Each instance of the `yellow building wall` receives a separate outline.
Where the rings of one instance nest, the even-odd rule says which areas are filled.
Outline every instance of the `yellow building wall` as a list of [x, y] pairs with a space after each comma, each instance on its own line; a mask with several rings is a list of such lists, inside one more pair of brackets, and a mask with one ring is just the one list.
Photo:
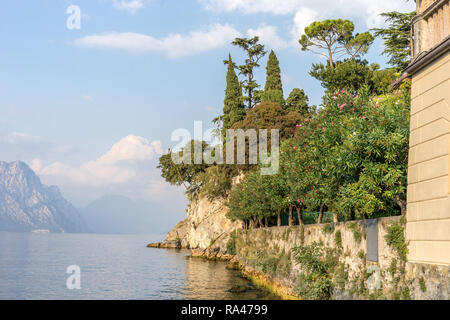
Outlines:
[[406, 237], [409, 242], [409, 262], [440, 264], [450, 264], [450, 169], [450, 51], [412, 76], [412, 83], [410, 144], [407, 199], [408, 203], [407, 212]]

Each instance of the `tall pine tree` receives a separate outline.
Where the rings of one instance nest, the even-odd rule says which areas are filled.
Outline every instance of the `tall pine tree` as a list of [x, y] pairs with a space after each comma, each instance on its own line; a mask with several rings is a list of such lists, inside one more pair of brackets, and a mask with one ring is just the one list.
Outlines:
[[225, 94], [224, 106], [223, 111], [223, 134], [228, 129], [236, 122], [245, 118], [246, 112], [244, 101], [242, 94], [242, 89], [237, 76], [235, 72], [235, 65], [232, 59], [230, 54], [229, 59], [224, 63], [228, 65], [227, 76], [227, 84]]
[[278, 103], [283, 107], [285, 103], [284, 98], [282, 85], [281, 78], [281, 73], [278, 60], [276, 55], [273, 50], [270, 53], [266, 68], [266, 79], [265, 88], [261, 99], [263, 103], [264, 102], [274, 102]]
[[237, 68], [240, 72], [240, 74], [246, 78], [242, 83], [242, 87], [247, 95], [243, 97], [247, 104], [247, 109], [249, 110], [254, 107], [257, 102], [257, 98], [255, 95], [259, 86], [256, 82], [254, 78], [254, 69], [260, 66], [259, 61], [265, 56], [266, 52], [264, 49], [264, 45], [259, 44], [259, 38], [260, 37], [256, 36], [250, 39], [244, 38], [237, 38], [231, 43], [234, 45], [244, 50], [247, 55], [245, 62], [245, 64], [237, 66]]
[[383, 13], [380, 15], [386, 18], [385, 22], [389, 23], [389, 27], [375, 29], [375, 36], [383, 38], [385, 47], [383, 54], [388, 55], [390, 59], [388, 63], [400, 71], [407, 67], [411, 59], [410, 55], [411, 27], [411, 21], [416, 14], [416, 12], [406, 13], [394, 12]]

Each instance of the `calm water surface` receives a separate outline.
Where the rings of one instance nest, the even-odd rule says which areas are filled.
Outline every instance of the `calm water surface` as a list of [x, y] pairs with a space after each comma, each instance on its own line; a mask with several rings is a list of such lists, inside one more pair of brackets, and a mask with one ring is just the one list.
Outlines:
[[[259, 299], [270, 298], [261, 291], [253, 289], [244, 293], [234, 294], [227, 291], [235, 285], [249, 286], [249, 282], [241, 277], [239, 272], [226, 270], [224, 262], [212, 262], [196, 258], [189, 258], [189, 251], [181, 251], [146, 248], [147, 243], [160, 240], [159, 236], [137, 235], [54, 234], [14, 233], [0, 232], [0, 299]], [[66, 286], [66, 280], [70, 275], [65, 273], [69, 265], [78, 265], [81, 270], [81, 290], [69, 290]]]

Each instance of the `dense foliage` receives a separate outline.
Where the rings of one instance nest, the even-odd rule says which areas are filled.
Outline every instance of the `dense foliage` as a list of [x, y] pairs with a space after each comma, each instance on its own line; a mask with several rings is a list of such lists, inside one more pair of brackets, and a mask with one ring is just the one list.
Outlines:
[[227, 72], [226, 85], [225, 97], [223, 111], [223, 130], [229, 129], [235, 122], [242, 120], [245, 116], [246, 112], [243, 98], [242, 93], [242, 89], [235, 71], [235, 68], [230, 54], [227, 62], [228, 68]]
[[[277, 217], [280, 209], [266, 204], [267, 199], [283, 199], [281, 210], [296, 210], [300, 223], [302, 210], [323, 212], [324, 206], [343, 219], [368, 218], [404, 213], [406, 208], [406, 183], [409, 125], [409, 95], [400, 93], [374, 97], [369, 94], [368, 88], [363, 88], [356, 94], [343, 90], [325, 97], [325, 105], [317, 112], [312, 112], [295, 126], [295, 135], [283, 142], [280, 161], [280, 171], [276, 176], [256, 178], [250, 175], [232, 193], [230, 203], [230, 217], [243, 220], [260, 217]], [[256, 206], [265, 212], [262, 216]], [[283, 192], [273, 196], [274, 191]], [[267, 188], [265, 181], [271, 181]]]
[[305, 28], [305, 32], [299, 41], [303, 51], [312, 51], [327, 58], [329, 66], [333, 69], [336, 57], [342, 57], [347, 56], [350, 60], [358, 57], [366, 53], [374, 40], [374, 37], [368, 32], [361, 33], [354, 35], [354, 23], [348, 20], [338, 19], [333, 20], [326, 20], [318, 22], [313, 22], [312, 24]]
[[[410, 59], [405, 52], [407, 15], [387, 14], [392, 25], [388, 29], [378, 29], [377, 35], [382, 36], [386, 46], [385, 52], [391, 56], [391, 63], [395, 68], [380, 70], [379, 64], [371, 64], [360, 57], [368, 51], [374, 39], [369, 32], [354, 34], [354, 25], [351, 21], [339, 19], [312, 23], [299, 41], [303, 50], [313, 51], [319, 49], [327, 58], [328, 63], [313, 64], [310, 74], [319, 81], [326, 90], [321, 107], [310, 106], [308, 97], [302, 88], [294, 88], [285, 101], [279, 63], [274, 51], [270, 52], [266, 68], [266, 82], [263, 90], [259, 91], [254, 75], [260, 61], [266, 53], [258, 38], [237, 38], [232, 44], [242, 48], [246, 56], [245, 63], [237, 66], [229, 55], [225, 63], [228, 67], [223, 114], [214, 120], [219, 124], [223, 121], [222, 134], [225, 138], [225, 129], [279, 129], [281, 143], [279, 172], [273, 175], [261, 175], [262, 163], [249, 164], [249, 145], [246, 139], [246, 164], [235, 165], [221, 164], [205, 165], [173, 164], [170, 153], [161, 157], [159, 166], [165, 179], [172, 184], [184, 184], [190, 197], [206, 196], [210, 198], [229, 197], [229, 219], [243, 221], [246, 227], [281, 225], [282, 215], [287, 214], [288, 225], [316, 222], [321, 223], [325, 217], [334, 221], [405, 214], [406, 208], [406, 185], [408, 149], [410, 94], [406, 85], [394, 92], [390, 83], [399, 76], [398, 69]], [[321, 289], [322, 284], [318, 283], [317, 297], [325, 297], [328, 293]], [[394, 44], [397, 38], [402, 43]], [[270, 135], [268, 144], [270, 153]]]
[[380, 37], [384, 40], [385, 50], [382, 52], [390, 57], [389, 64], [401, 71], [407, 66], [410, 60], [411, 50], [410, 44], [411, 36], [411, 21], [417, 12], [406, 13], [394, 12], [383, 13], [382, 15], [390, 25], [386, 28], [381, 28], [375, 29], [375, 36]]
[[279, 62], [276, 55], [273, 49], [270, 53], [266, 68], [266, 81], [264, 91], [262, 94], [261, 99], [262, 102], [273, 102], [278, 103], [281, 107], [285, 104], [283, 91], [281, 77], [281, 71], [279, 66]]
[[285, 107], [287, 111], [293, 111], [303, 115], [311, 111], [309, 105], [309, 99], [304, 90], [299, 88], [294, 88], [289, 95], [289, 96], [286, 101]]
[[379, 64], [368, 64], [368, 62], [364, 60], [363, 61], [352, 59], [354, 60], [339, 61], [335, 63], [334, 67], [331, 67], [322, 63], [317, 64], [313, 64], [310, 75], [320, 81], [322, 86], [326, 89], [326, 93], [332, 93], [339, 90], [345, 89], [351, 92], [355, 92], [364, 86], [368, 86], [373, 94], [383, 94], [392, 92], [391, 83], [399, 76], [395, 69], [391, 69], [379, 70]]
[[259, 86], [255, 80], [254, 75], [255, 68], [259, 67], [259, 61], [265, 56], [266, 52], [263, 45], [259, 43], [259, 38], [257, 36], [249, 39], [245, 38], [237, 38], [231, 43], [240, 48], [244, 51], [247, 56], [245, 60], [245, 63], [236, 67], [239, 71], [241, 75], [245, 77], [241, 84], [246, 94], [243, 99], [247, 102], [248, 109], [251, 109], [255, 104], [255, 91]]

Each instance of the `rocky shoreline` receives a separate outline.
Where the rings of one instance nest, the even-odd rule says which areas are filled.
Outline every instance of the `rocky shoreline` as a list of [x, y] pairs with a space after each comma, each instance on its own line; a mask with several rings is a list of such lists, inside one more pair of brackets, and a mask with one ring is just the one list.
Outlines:
[[271, 276], [254, 269], [240, 260], [238, 255], [229, 254], [228, 248], [232, 233], [236, 230], [242, 229], [242, 223], [238, 221], [232, 221], [226, 217], [228, 210], [226, 198], [209, 199], [205, 197], [200, 197], [190, 203], [186, 211], [187, 215], [186, 219], [178, 223], [167, 235], [163, 242], [147, 244], [148, 248], [168, 249], [186, 249], [191, 251], [191, 257], [206, 259], [212, 261], [226, 261], [228, 269], [240, 271], [242, 275], [257, 287], [282, 299], [300, 299], [291, 289], [285, 286]]
[[278, 297], [284, 300], [302, 300], [299, 296], [289, 288], [285, 286], [272, 277], [242, 263], [237, 256], [221, 252], [220, 250], [200, 249], [191, 249], [184, 247], [178, 242], [172, 242], [151, 243], [146, 246], [150, 248], [167, 249], [188, 249], [191, 253], [191, 257], [205, 259], [211, 261], [223, 261], [227, 262], [226, 269], [240, 271], [243, 277], [249, 280], [253, 285]]

